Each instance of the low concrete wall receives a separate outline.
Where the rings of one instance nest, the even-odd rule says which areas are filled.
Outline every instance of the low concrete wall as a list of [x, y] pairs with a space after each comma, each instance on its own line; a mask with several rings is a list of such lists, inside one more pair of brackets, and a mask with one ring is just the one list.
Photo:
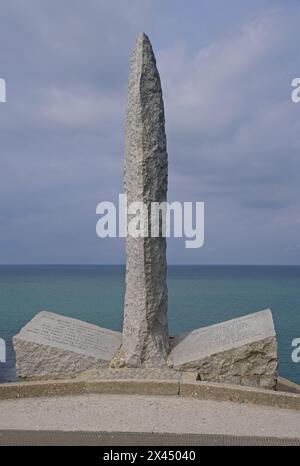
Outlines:
[[300, 394], [300, 385], [297, 384], [287, 379], [280, 377], [278, 377], [276, 390], [279, 391], [291, 393], [296, 393]]
[[0, 384], [0, 400], [24, 398], [29, 397], [43, 397], [54, 396], [73, 395], [94, 393], [111, 394], [126, 394], [175, 395], [179, 395], [179, 381], [173, 381], [130, 379], [94, 380], [74, 380], [66, 379], [64, 380], [56, 380], [23, 382], [17, 383]]
[[242, 387], [235, 385], [228, 385], [215, 383], [199, 382], [195, 383], [189, 382], [182, 382], [180, 385], [180, 396], [219, 401], [229, 401], [241, 403], [254, 403], [252, 404], [271, 406], [281, 408], [295, 409], [300, 410], [300, 395], [274, 391], [257, 389], [257, 388]]
[[170, 380], [129, 379], [109, 380], [73, 380], [75, 379], [62, 380], [26, 382], [0, 384], [0, 400], [24, 398], [72, 395], [97, 393], [106, 394], [121, 394], [164, 395], [190, 397], [203, 400], [228, 401], [240, 403], [250, 403], [289, 409], [300, 410], [300, 393], [291, 393], [223, 384], [219, 383], [201, 382], [196, 380], [197, 374], [193, 373], [187, 373], [182, 375], [180, 381]]

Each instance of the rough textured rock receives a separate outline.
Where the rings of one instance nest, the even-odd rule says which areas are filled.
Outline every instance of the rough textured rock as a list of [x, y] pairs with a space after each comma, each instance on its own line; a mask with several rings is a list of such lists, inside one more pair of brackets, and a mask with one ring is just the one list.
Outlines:
[[[142, 33], [138, 36], [131, 62], [129, 80], [128, 103], [126, 120], [125, 163], [125, 190], [128, 197], [128, 204], [138, 201], [145, 203], [150, 213], [150, 203], [154, 201], [159, 202], [166, 201], [167, 193], [167, 181], [168, 167], [166, 145], [164, 110], [160, 80], [151, 44], [147, 36]], [[123, 335], [123, 346], [118, 358], [119, 364], [122, 360], [127, 366], [138, 367], [142, 365], [151, 366], [160, 366], [165, 364], [169, 346], [167, 312], [166, 257], [166, 240], [162, 237], [153, 238], [149, 237], [133, 238], [127, 234], [126, 247], [126, 286]], [[133, 217], [128, 215], [128, 224]]]
[[276, 338], [269, 338], [228, 351], [214, 355], [210, 357], [206, 357], [197, 364], [197, 369], [200, 376], [200, 380], [207, 381], [211, 381], [265, 388], [275, 389], [277, 381], [277, 347]]
[[275, 389], [277, 380], [277, 345], [274, 326], [271, 311], [265, 310], [226, 322], [194, 331], [175, 338], [173, 348], [169, 357], [169, 365], [175, 369], [183, 371], [198, 371], [201, 380]]
[[17, 376], [21, 378], [37, 378], [60, 377], [76, 374], [89, 369], [94, 369], [107, 366], [121, 344], [121, 333], [101, 328], [97, 326], [49, 312], [43, 311], [38, 314], [13, 338], [13, 342], [16, 355], [16, 368]]

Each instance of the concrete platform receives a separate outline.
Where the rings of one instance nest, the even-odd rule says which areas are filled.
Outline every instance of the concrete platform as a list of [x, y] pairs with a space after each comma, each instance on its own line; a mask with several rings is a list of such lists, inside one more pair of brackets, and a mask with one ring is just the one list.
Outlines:
[[[125, 434], [143, 433], [150, 434], [154, 433], [175, 435], [219, 436], [258, 437], [263, 440], [267, 437], [282, 439], [300, 439], [300, 410], [283, 409], [243, 403], [225, 402], [210, 400], [202, 400], [177, 396], [143, 395], [89, 394], [49, 397], [14, 399], [0, 401], [0, 429], [3, 435], [2, 442], [8, 439], [8, 431], [21, 431], [26, 435], [26, 431], [33, 431], [37, 433], [42, 431], [77, 432], [77, 437], [84, 434], [82, 432], [116, 434], [121, 431]], [[22, 433], [20, 440], [25, 439]], [[16, 434], [13, 441], [17, 439]]]
[[165, 371], [108, 370], [106, 371], [90, 371], [75, 379], [24, 382], [0, 384], [0, 445], [164, 445], [300, 445], [300, 393], [299, 386], [281, 378], [277, 384], [281, 391], [277, 391], [197, 381], [197, 373], [177, 373]]

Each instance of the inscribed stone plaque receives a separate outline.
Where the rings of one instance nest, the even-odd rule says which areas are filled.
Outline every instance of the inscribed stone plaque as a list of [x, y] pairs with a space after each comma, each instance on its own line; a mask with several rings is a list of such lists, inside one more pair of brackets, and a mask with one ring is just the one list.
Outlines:
[[168, 361], [169, 366], [177, 370], [197, 370], [201, 380], [221, 382], [269, 388], [273, 389], [276, 385], [277, 373], [277, 343], [271, 310], [265, 310], [239, 318], [182, 334], [174, 339], [173, 346]]
[[257, 341], [267, 338], [276, 336], [271, 312], [270, 309], [258, 312], [218, 324], [202, 328], [180, 335], [174, 339], [174, 346], [168, 359], [176, 364], [183, 364], [186, 362], [198, 360], [214, 354], [222, 352]]
[[19, 377], [46, 376], [59, 374], [63, 375], [88, 369], [107, 366], [121, 344], [122, 337], [121, 333], [106, 329], [75, 319], [63, 316], [50, 312], [42, 311], [33, 318], [13, 339], [16, 356], [17, 373]]

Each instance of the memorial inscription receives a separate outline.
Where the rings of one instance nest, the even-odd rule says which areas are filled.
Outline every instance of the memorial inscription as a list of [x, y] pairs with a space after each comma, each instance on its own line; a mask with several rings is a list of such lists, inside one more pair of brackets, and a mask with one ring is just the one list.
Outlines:
[[28, 324], [23, 328], [18, 336], [25, 341], [30, 341], [34, 343], [42, 344], [64, 349], [68, 351], [72, 351], [92, 357], [109, 359], [121, 342], [120, 333], [98, 327], [98, 326], [86, 323], [75, 319], [62, 316], [46, 311], [42, 311]]
[[33, 318], [13, 339], [17, 362], [17, 373], [19, 377], [27, 377], [64, 374], [95, 368], [107, 366], [121, 344], [122, 338], [121, 333], [106, 329], [71, 318], [63, 316], [50, 312], [42, 311]]
[[172, 349], [168, 359], [168, 365], [177, 370], [197, 370], [202, 380], [216, 381], [274, 388], [277, 376], [277, 350], [276, 337], [271, 310], [265, 310], [259, 312], [218, 324], [192, 331], [175, 337]]
[[175, 364], [182, 364], [186, 362], [195, 360], [231, 349], [234, 347], [244, 345], [270, 337], [275, 336], [275, 331], [271, 311], [265, 310], [225, 322], [207, 327], [202, 328], [180, 335], [174, 339], [174, 346], [169, 357], [169, 361], [173, 360]]

